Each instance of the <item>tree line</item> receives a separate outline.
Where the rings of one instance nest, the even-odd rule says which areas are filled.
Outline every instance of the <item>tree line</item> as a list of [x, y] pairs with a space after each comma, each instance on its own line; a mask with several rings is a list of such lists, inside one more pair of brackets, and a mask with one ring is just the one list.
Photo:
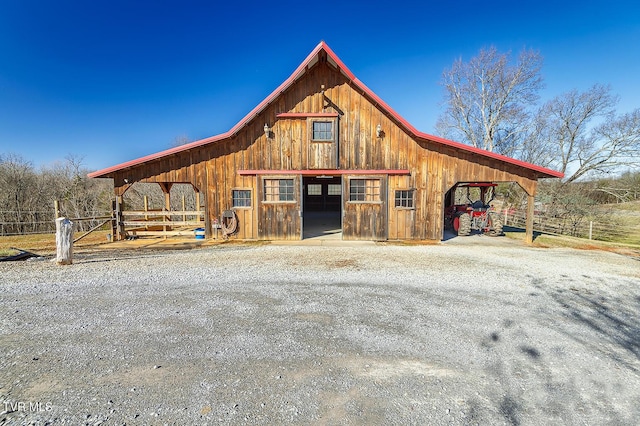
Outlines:
[[[112, 212], [112, 203], [114, 199], [113, 185], [111, 179], [91, 179], [87, 177], [89, 170], [84, 167], [81, 158], [69, 154], [63, 161], [48, 166], [37, 168], [28, 160], [16, 154], [8, 153], [0, 154], [0, 235], [20, 235], [55, 231], [55, 214], [54, 203], [58, 202], [60, 215], [72, 219], [110, 216]], [[165, 197], [157, 184], [134, 183], [123, 198], [123, 208], [133, 210], [142, 210], [146, 207], [151, 210], [162, 210], [165, 206]], [[174, 184], [171, 190], [170, 204], [173, 211], [195, 210], [195, 193], [190, 184]], [[75, 220], [75, 226], [77, 231], [85, 231], [99, 224], [103, 220]]]
[[[0, 154], [0, 235], [8, 235], [50, 232], [55, 229], [54, 201], [59, 201], [61, 215], [71, 218], [82, 218], [109, 215], [113, 190], [110, 180], [86, 178], [88, 171], [83, 167], [81, 158], [68, 155], [64, 161], [37, 170], [30, 161], [16, 154]], [[78, 230], [84, 230], [93, 225], [88, 222], [77, 222]]]

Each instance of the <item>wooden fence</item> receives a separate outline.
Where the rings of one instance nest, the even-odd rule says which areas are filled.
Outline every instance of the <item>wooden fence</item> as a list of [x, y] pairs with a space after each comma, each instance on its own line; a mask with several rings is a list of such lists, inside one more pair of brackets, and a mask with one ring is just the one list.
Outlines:
[[166, 209], [149, 209], [145, 196], [144, 210], [122, 210], [121, 200], [119, 197], [114, 201], [113, 212], [113, 235], [116, 240], [128, 238], [136, 238], [140, 236], [160, 236], [164, 237], [186, 235], [194, 235], [195, 230], [199, 228], [204, 228], [204, 215], [206, 213], [197, 206], [196, 210], [185, 210], [183, 201], [183, 210], [177, 211]]
[[[537, 211], [534, 217], [534, 231], [559, 235], [567, 235], [586, 239], [640, 245], [640, 221], [629, 220], [618, 214], [612, 214], [605, 217], [553, 217]], [[499, 210], [504, 225], [524, 228], [526, 216], [524, 211]]]

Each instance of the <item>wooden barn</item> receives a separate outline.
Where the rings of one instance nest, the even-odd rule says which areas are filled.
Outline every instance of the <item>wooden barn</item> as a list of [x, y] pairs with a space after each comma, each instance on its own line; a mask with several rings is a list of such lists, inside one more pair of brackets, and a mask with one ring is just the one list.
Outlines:
[[360, 81], [325, 43], [321, 42], [283, 83], [226, 133], [193, 142], [91, 173], [92, 178], [113, 178], [116, 200], [135, 182], [158, 183], [168, 198], [172, 187], [176, 183], [191, 183], [197, 195], [197, 210], [207, 237], [217, 234], [217, 224], [232, 220], [236, 223], [229, 238], [255, 240], [301, 240], [314, 220], [333, 221], [344, 240], [442, 240], [444, 230], [444, 205], [447, 192], [459, 182], [517, 182], [528, 195], [527, 238], [532, 241], [533, 208], [538, 179], [563, 177], [561, 173], [418, 131]]

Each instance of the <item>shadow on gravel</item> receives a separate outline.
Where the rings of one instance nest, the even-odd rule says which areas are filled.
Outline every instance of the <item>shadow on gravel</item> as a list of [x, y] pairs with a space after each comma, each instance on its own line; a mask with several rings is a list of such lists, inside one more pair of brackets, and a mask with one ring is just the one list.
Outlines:
[[165, 257], [166, 255], [161, 254], [157, 253], [135, 254], [129, 253], [121, 254], [116, 254], [108, 253], [112, 255], [109, 257], [105, 257], [105, 253], [101, 253], [99, 254], [85, 254], [78, 256], [74, 259], [74, 263], [80, 264], [89, 263], [101, 263], [118, 261], [134, 259], [152, 258], [156, 258]]
[[[507, 319], [483, 339], [481, 345], [496, 358], [486, 367], [487, 374], [495, 379], [497, 394], [491, 394], [490, 399], [508, 425], [519, 425], [526, 422], [532, 408], [531, 398], [540, 395], [536, 407], [561, 423], [569, 423], [584, 412], [597, 413], [609, 416], [613, 424], [628, 424], [628, 418], [625, 413], [603, 403], [594, 404], [588, 397], [583, 397], [584, 391], [572, 381], [562, 380], [562, 373], [555, 373], [551, 366], [560, 352], [555, 352], [553, 347], [544, 349], [518, 340], [523, 336], [514, 322]], [[565, 289], [547, 288], [542, 280], [534, 279], [532, 284], [538, 291], [529, 294], [539, 298], [544, 292], [552, 302], [544, 313], [546, 325], [550, 320], [551, 328], [584, 347], [584, 353], [611, 360], [616, 364], [614, 368], [637, 375], [640, 371], [640, 323], [635, 319], [640, 311], [640, 295], [614, 296], [599, 290], [596, 281], [585, 282], [585, 287], [572, 286]], [[578, 363], [575, 372], [582, 372], [585, 367]], [[522, 383], [526, 383], [528, 387], [525, 392]], [[537, 384], [544, 384], [539, 389]], [[584, 276], [588, 281], [592, 278]]]
[[516, 426], [520, 424], [520, 414], [522, 409], [519, 403], [513, 398], [509, 396], [505, 396], [501, 402], [499, 408], [501, 413], [510, 424]]
[[640, 295], [630, 299], [610, 298], [593, 294], [591, 290], [572, 288], [568, 291], [557, 290], [548, 293], [564, 311], [564, 316], [575, 324], [587, 327], [600, 337], [600, 341], [593, 341], [582, 338], [581, 334], [575, 333], [559, 324], [559, 330], [567, 336], [597, 352], [603, 352], [612, 359], [635, 372], [639, 372], [637, 361], [640, 361], [640, 324], [634, 318], [640, 310]]

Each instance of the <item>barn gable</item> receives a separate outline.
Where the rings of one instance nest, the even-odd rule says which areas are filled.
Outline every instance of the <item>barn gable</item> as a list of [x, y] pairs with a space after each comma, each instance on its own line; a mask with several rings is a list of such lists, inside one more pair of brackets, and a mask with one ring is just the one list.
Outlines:
[[336, 215], [344, 239], [441, 239], [443, 230], [442, 212], [445, 193], [456, 183], [472, 181], [518, 182], [532, 198], [539, 178], [562, 177], [557, 172], [417, 131], [353, 75], [325, 43], [321, 42], [290, 77], [228, 132], [167, 150], [95, 172], [88, 176], [113, 178], [116, 194], [120, 197], [133, 182], [156, 182], [170, 189], [170, 183], [191, 183], [203, 196], [207, 233], [211, 234], [211, 225], [225, 212], [232, 209], [238, 220], [237, 239], [301, 239], [304, 235], [305, 214], [310, 218], [313, 211]]

